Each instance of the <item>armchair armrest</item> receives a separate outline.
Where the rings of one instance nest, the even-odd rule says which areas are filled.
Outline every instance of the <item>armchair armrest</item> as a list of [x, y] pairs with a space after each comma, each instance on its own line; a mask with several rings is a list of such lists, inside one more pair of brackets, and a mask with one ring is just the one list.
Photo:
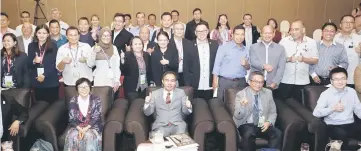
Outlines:
[[218, 132], [225, 134], [225, 140], [226, 144], [225, 145], [225, 151], [232, 151], [237, 150], [237, 134], [236, 127], [233, 120], [231, 115], [229, 113], [224, 105], [219, 99], [215, 98], [209, 100], [209, 103], [210, 109], [214, 118], [214, 120], [216, 124], [216, 128]]
[[126, 114], [128, 110], [128, 101], [125, 99], [116, 99], [114, 103], [112, 108], [108, 114], [108, 115], [104, 124], [103, 137], [103, 150], [110, 151], [115, 151], [116, 138], [116, 134], [120, 134], [123, 130], [124, 127], [123, 126], [125, 119]]
[[19, 136], [22, 137], [26, 137], [31, 128], [32, 128], [33, 124], [38, 116], [50, 105], [47, 102], [43, 101], [37, 101], [32, 104], [33, 105], [29, 108], [28, 113], [29, 111], [29, 116], [28, 120], [23, 124], [25, 125], [21, 125], [19, 131]]
[[275, 103], [277, 107], [277, 111], [278, 115], [277, 119], [276, 126], [282, 130], [284, 134], [283, 137], [283, 143], [282, 150], [294, 150], [296, 147], [296, 143], [298, 142], [297, 138], [299, 138], [297, 136], [303, 129], [305, 125], [305, 121], [296, 113], [284, 103], [280, 100], [274, 99]]
[[65, 106], [65, 104], [64, 100], [58, 100], [49, 107], [36, 121], [35, 126], [38, 131], [44, 135], [46, 141], [50, 142], [52, 144], [55, 151], [58, 151], [58, 144], [57, 140], [60, 133], [64, 132], [65, 129], [68, 124], [68, 120], [67, 109]]
[[144, 99], [137, 99], [133, 100], [129, 108], [125, 121], [125, 129], [128, 133], [133, 134], [134, 134], [136, 146], [146, 141], [149, 137], [148, 137], [150, 129], [150, 125], [143, 111], [144, 103], [145, 102]]

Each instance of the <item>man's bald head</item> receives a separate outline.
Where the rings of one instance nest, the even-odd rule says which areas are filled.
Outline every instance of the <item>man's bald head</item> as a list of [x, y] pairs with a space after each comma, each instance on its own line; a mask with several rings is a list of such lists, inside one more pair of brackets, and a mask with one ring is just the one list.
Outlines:
[[303, 38], [305, 34], [305, 29], [304, 24], [301, 20], [298, 20], [294, 21], [291, 25], [290, 34], [293, 38], [295, 40], [299, 40], [303, 39]]
[[275, 31], [273, 27], [269, 25], [267, 25], [263, 27], [261, 31], [262, 33], [265, 32], [274, 32]]
[[150, 37], [150, 30], [147, 28], [149, 27], [143, 26], [140, 28], [139, 34], [140, 38], [144, 41], [149, 41]]
[[275, 32], [273, 27], [269, 25], [267, 25], [262, 28], [261, 35], [263, 42], [268, 43], [272, 42], [273, 39], [275, 35]]
[[31, 36], [31, 35], [33, 32], [32, 24], [29, 22], [24, 22], [22, 28], [22, 34], [26, 37]]

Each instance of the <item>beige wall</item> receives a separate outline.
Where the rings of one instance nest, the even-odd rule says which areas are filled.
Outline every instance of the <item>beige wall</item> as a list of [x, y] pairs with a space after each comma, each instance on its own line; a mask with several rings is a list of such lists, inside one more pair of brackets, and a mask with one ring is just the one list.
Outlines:
[[[134, 17], [136, 12], [142, 11], [148, 14], [153, 13], [159, 16], [162, 12], [177, 9], [180, 13], [180, 19], [184, 22], [189, 21], [192, 17], [192, 10], [197, 7], [203, 9], [203, 18], [210, 23], [211, 28], [214, 28], [219, 14], [226, 13], [229, 18], [231, 26], [241, 23], [243, 14], [250, 13], [253, 15], [253, 21], [255, 25], [261, 26], [265, 25], [267, 19], [271, 17], [275, 18], [279, 21], [286, 20], [292, 21], [296, 19], [300, 19], [304, 21], [306, 26], [308, 35], [310, 35], [314, 29], [320, 28], [321, 24], [331, 18], [334, 22], [338, 23], [341, 16], [345, 14], [350, 14], [351, 10], [359, 4], [361, 0], [40, 0], [44, 4], [42, 7], [49, 19], [50, 10], [53, 8], [59, 8], [62, 12], [62, 17], [64, 21], [72, 25], [76, 25], [77, 18], [84, 16], [89, 17], [93, 14], [98, 14], [101, 18], [102, 25], [107, 25], [111, 22], [114, 12], [131, 13], [133, 17], [133, 23], [135, 23]], [[1, 7], [2, 11], [7, 12], [10, 16], [11, 22], [10, 26], [13, 28], [20, 23], [19, 13], [24, 10], [30, 11], [33, 17], [35, 4], [34, 0], [1, 0]]]

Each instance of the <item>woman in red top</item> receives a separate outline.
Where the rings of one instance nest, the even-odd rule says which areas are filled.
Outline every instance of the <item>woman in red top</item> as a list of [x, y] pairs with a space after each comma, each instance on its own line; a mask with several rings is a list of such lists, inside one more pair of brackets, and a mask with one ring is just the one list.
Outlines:
[[277, 21], [273, 18], [271, 18], [267, 21], [267, 25], [269, 25], [273, 27], [275, 31], [275, 35], [273, 39], [273, 40], [275, 43], [279, 43], [282, 38], [282, 34], [278, 29], [278, 25]]

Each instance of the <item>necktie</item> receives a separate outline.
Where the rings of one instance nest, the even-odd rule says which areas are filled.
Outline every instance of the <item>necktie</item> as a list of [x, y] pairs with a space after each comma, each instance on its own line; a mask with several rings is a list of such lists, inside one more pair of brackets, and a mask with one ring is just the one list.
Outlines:
[[258, 99], [258, 94], [253, 97], [255, 97], [254, 101], [253, 112], [253, 121], [255, 125], [258, 125], [259, 119], [259, 114]]
[[170, 93], [168, 91], [166, 99], [166, 104], [170, 104], [171, 102]]

